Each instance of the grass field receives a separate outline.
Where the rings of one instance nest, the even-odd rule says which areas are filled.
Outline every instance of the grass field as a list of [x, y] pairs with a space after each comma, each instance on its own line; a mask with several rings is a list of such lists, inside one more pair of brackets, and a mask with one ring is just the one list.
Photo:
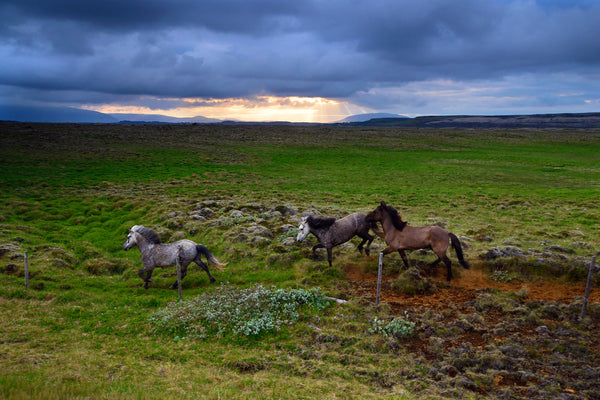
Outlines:
[[[309, 211], [339, 217], [355, 211], [370, 212], [382, 199], [399, 210], [411, 225], [442, 224], [467, 243], [466, 258], [479, 269], [489, 266], [479, 256], [495, 246], [512, 246], [529, 252], [524, 262], [500, 272], [525, 274], [527, 280], [583, 283], [587, 272], [581, 260], [587, 260], [600, 249], [600, 132], [555, 130], [448, 130], [281, 126], [0, 124], [0, 361], [0, 397], [16, 399], [95, 398], [210, 398], [494, 398], [507, 393], [518, 396], [520, 392], [507, 386], [494, 387], [494, 378], [455, 363], [459, 375], [435, 379], [449, 361], [439, 354], [437, 361], [424, 358], [402, 345], [402, 333], [391, 338], [373, 322], [398, 317], [393, 307], [377, 307], [354, 290], [343, 270], [348, 264], [369, 273], [376, 271], [376, 259], [362, 257], [353, 249], [336, 249], [331, 270], [325, 261], [309, 258], [314, 236], [308, 244], [286, 244], [286, 238], [295, 236], [283, 226], [296, 225], [301, 212]], [[226, 271], [213, 271], [218, 283], [210, 285], [204, 272], [193, 268], [184, 281], [184, 300], [219, 292], [224, 286], [242, 289], [261, 285], [292, 289], [319, 287], [326, 294], [350, 301], [321, 310], [303, 308], [297, 322], [274, 332], [249, 337], [227, 334], [197, 338], [173, 336], [156, 329], [149, 318], [177, 299], [177, 291], [169, 290], [174, 270], [156, 270], [148, 291], [136, 274], [142, 263], [138, 249], [122, 251], [128, 228], [140, 223], [158, 231], [166, 242], [179, 235], [206, 245], [219, 259], [228, 263]], [[535, 394], [561, 393], [565, 387], [532, 385], [533, 379], [525, 386]], [[23, 252], [28, 251], [31, 274], [29, 290], [23, 286]], [[423, 322], [415, 316], [413, 338], [427, 340]], [[526, 324], [551, 325], [536, 308]], [[583, 329], [574, 323], [568, 328], [579, 331], [598, 327], [598, 316], [594, 313]], [[399, 272], [400, 257], [389, 255], [387, 273]], [[561, 252], [550, 262], [532, 262], [547, 253], [549, 247]], [[595, 389], [583, 382], [575, 391], [582, 398]], [[255, 227], [266, 228], [265, 240], [252, 241]], [[413, 254], [411, 260], [432, 258]], [[287, 208], [298, 212], [274, 213]], [[378, 238], [374, 249], [384, 246]], [[543, 361], [544, 354], [530, 355]], [[460, 384], [468, 378], [474, 385]]]

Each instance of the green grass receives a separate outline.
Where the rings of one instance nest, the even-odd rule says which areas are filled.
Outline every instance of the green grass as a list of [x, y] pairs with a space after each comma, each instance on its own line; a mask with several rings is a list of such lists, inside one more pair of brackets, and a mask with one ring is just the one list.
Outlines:
[[[576, 249], [576, 256], [588, 257], [600, 249], [600, 184], [600, 131], [417, 130], [279, 126], [184, 126], [58, 125], [0, 123], [0, 357], [3, 367], [0, 377], [0, 397], [16, 399], [99, 398], [115, 399], [196, 398], [387, 398], [454, 397], [417, 378], [428, 368], [407, 352], [391, 352], [380, 336], [369, 333], [375, 317], [389, 318], [391, 311], [367, 305], [358, 297], [349, 304], [302, 316], [297, 323], [255, 340], [218, 337], [196, 340], [176, 340], [170, 335], [154, 334], [148, 318], [177, 298], [177, 292], [169, 290], [174, 270], [156, 270], [149, 290], [144, 290], [136, 272], [141, 266], [139, 250], [122, 251], [127, 229], [138, 223], [172, 232], [187, 231], [187, 237], [204, 244], [229, 266], [222, 272], [213, 271], [218, 280], [242, 289], [260, 284], [286, 288], [320, 287], [326, 294], [342, 297], [349, 292], [340, 264], [349, 263], [374, 270], [374, 262], [340, 250], [334, 251], [334, 269], [325, 268], [326, 262], [309, 259], [310, 245], [283, 247], [280, 226], [293, 220], [263, 221], [258, 210], [245, 220], [229, 218], [230, 208], [291, 204], [301, 211], [316, 208], [325, 214], [341, 216], [354, 211], [371, 211], [382, 199], [397, 208], [412, 225], [427, 224], [430, 218], [444, 218], [449, 231], [471, 237], [491, 235], [493, 243], [472, 241], [465, 255], [472, 260], [488, 248], [511, 240], [525, 250], [554, 244], [571, 248], [576, 241], [587, 245]], [[231, 241], [253, 221], [262, 221], [273, 230], [272, 244], [256, 246]], [[219, 285], [209, 285], [206, 273], [196, 268], [184, 280], [185, 299], [217, 291]], [[189, 227], [188, 214], [206, 201], [232, 201], [235, 206], [211, 205], [216, 217]], [[30, 289], [23, 288], [23, 251], [29, 252], [32, 276]], [[477, 397], [474, 393], [458, 388], [456, 396]]]

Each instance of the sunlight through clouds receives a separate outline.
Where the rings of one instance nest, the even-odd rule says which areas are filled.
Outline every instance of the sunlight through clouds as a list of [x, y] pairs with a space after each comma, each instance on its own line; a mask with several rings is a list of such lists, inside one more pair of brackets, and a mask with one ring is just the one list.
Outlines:
[[[255, 122], [280, 121], [297, 122], [334, 122], [342, 119], [357, 112], [364, 112], [365, 109], [345, 102], [321, 97], [303, 97], [293, 96], [287, 97], [265, 96], [256, 96], [251, 98], [207, 99], [196, 99], [192, 98], [180, 99], [152, 98], [155, 104], [152, 108], [133, 105], [89, 105], [82, 107], [88, 110], [111, 114], [119, 113], [128, 114], [157, 114], [180, 118], [188, 118], [199, 116], [224, 120], [239, 120]], [[172, 103], [180, 103], [178, 107], [173, 107]], [[161, 102], [165, 104], [164, 108], [159, 107]]]

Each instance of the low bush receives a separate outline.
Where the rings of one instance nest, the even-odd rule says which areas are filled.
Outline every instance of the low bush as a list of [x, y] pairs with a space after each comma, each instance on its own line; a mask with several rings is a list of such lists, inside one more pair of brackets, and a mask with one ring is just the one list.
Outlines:
[[382, 319], [375, 317], [372, 323], [372, 328], [368, 331], [372, 334], [380, 334], [387, 337], [391, 337], [400, 339], [410, 337], [414, 335], [414, 332], [416, 323], [404, 318], [395, 318], [388, 322]]
[[281, 326], [296, 322], [300, 316], [300, 309], [305, 305], [317, 310], [324, 310], [330, 303], [318, 289], [307, 290], [303, 289], [268, 289], [260, 285], [241, 290], [223, 284], [215, 293], [208, 293], [187, 301], [183, 301], [169, 304], [166, 308], [157, 312], [151, 316], [150, 321], [156, 331], [175, 335], [179, 338], [191, 337], [204, 338], [211, 334], [222, 335], [229, 333], [246, 336], [257, 336], [270, 331], [279, 330]]

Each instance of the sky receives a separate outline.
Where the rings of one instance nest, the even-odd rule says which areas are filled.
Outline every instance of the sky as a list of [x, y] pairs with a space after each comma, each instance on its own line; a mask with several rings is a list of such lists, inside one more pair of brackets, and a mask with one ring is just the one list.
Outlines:
[[600, 0], [282, 0], [0, 0], [0, 105], [74, 107], [108, 113], [136, 113], [258, 121], [333, 122], [353, 114], [381, 112], [410, 116], [431, 115], [489, 115], [600, 112]]

